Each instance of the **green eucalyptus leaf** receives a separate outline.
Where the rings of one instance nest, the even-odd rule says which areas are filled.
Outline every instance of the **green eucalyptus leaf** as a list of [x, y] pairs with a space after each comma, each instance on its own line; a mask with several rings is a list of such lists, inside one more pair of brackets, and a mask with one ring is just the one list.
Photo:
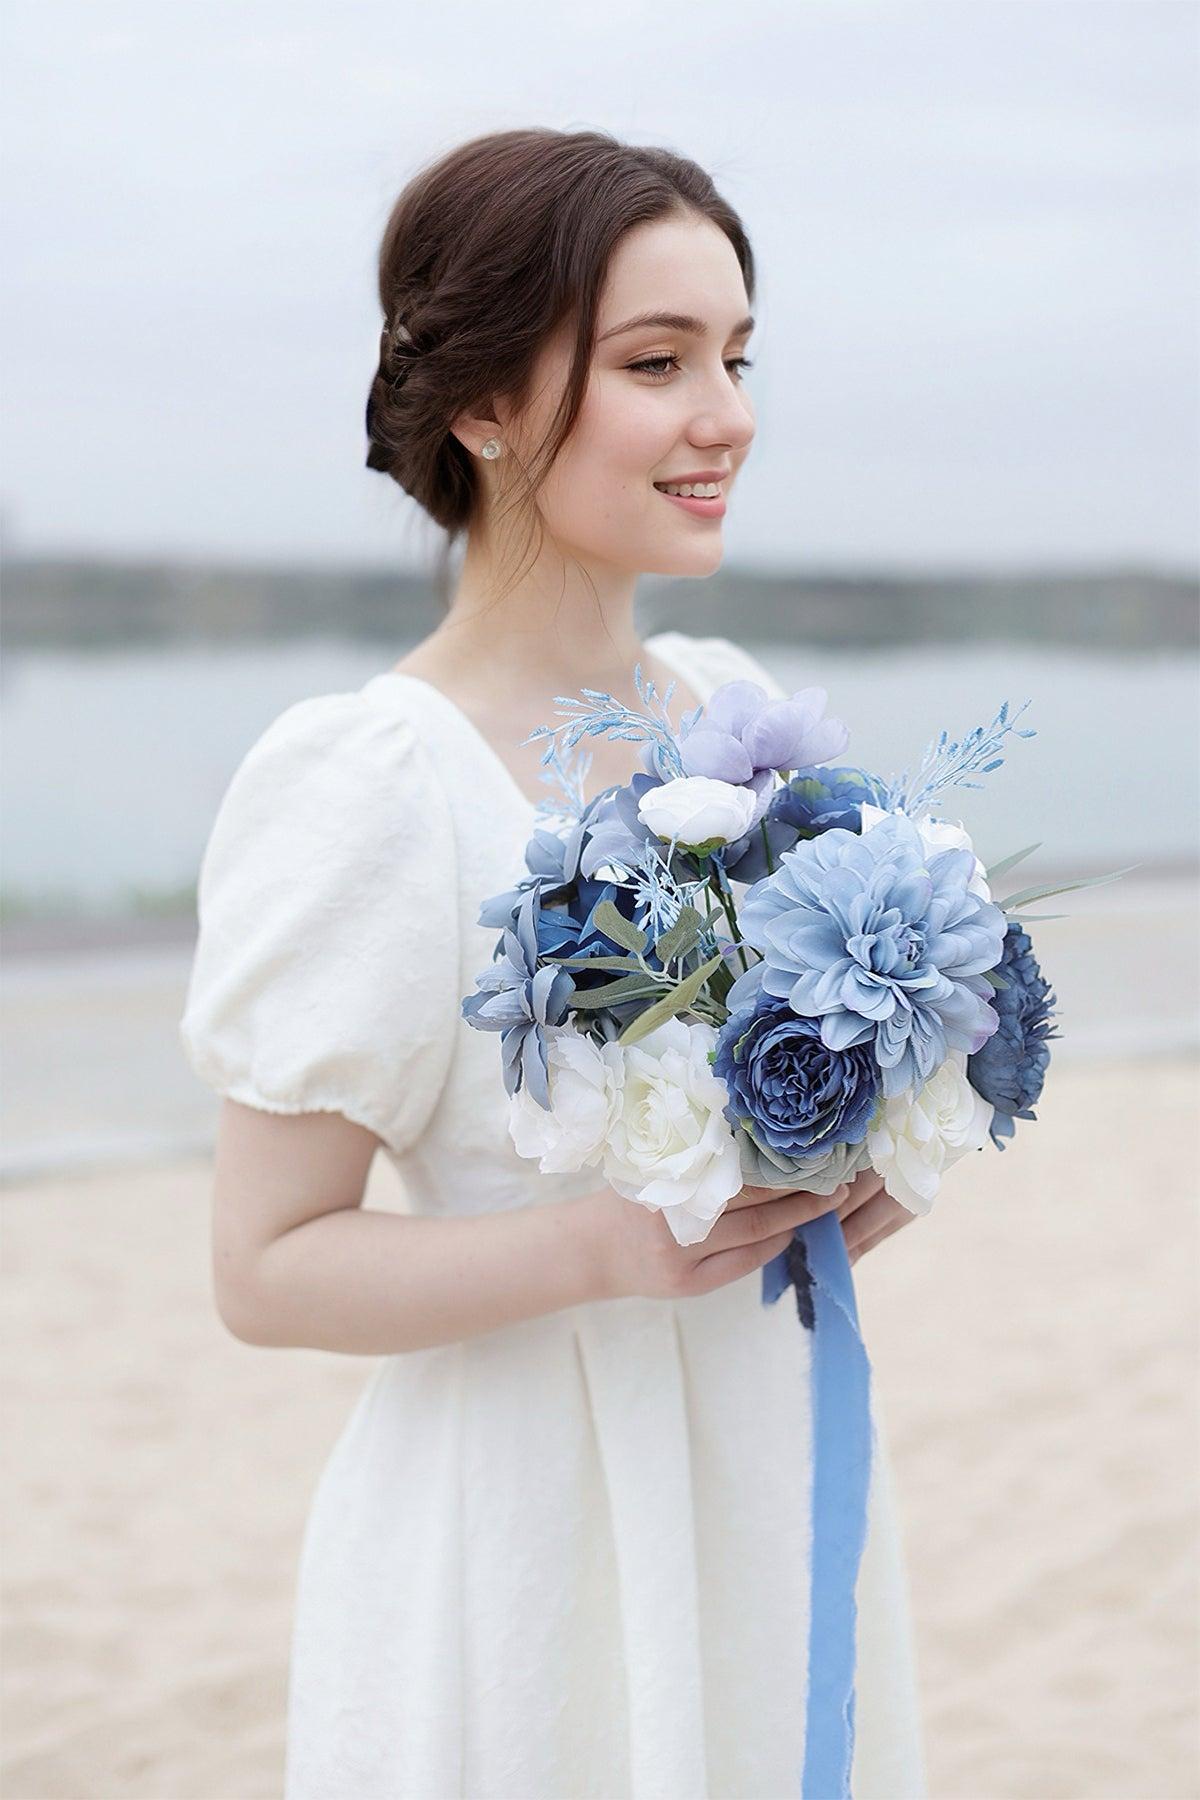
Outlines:
[[546, 955], [540, 960], [544, 963], [552, 963], [564, 966], [577, 966], [583, 968], [624, 969], [634, 972], [643, 973], [641, 964], [633, 956], [627, 957], [612, 955]]
[[597, 906], [594, 914], [595, 922], [603, 933], [613, 941], [633, 951], [641, 952], [645, 950], [648, 939], [645, 931], [635, 925], [623, 915], [612, 901], [606, 899]]
[[664, 964], [670, 960], [688, 953], [698, 938], [703, 927], [703, 921], [697, 909], [690, 905], [684, 905], [675, 922], [654, 944], [654, 952]]
[[569, 1002], [572, 1009], [597, 1009], [633, 999], [656, 995], [662, 992], [661, 984], [646, 978], [644, 974], [628, 975], [599, 987], [587, 989], [576, 989]]
[[1041, 847], [1040, 843], [1036, 843], [1012, 854], [986, 869], [986, 873], [989, 884], [998, 876], [1005, 873], [1034, 851]]
[[1131, 865], [1126, 868], [1100, 876], [1083, 879], [1060, 886], [1045, 886], [1035, 887], [1010, 895], [1004, 900], [996, 903], [1003, 909], [1095, 885], [1101, 885], [1119, 878], [1142, 865]]
[[662, 1023], [688, 1007], [704, 985], [708, 977], [723, 961], [719, 953], [701, 965], [683, 980], [630, 1022], [619, 1035], [618, 1043], [636, 1043]]

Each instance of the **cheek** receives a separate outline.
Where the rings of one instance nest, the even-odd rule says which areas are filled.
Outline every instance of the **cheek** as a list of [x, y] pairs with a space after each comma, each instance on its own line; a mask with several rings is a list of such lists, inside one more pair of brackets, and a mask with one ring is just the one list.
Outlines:
[[578, 438], [580, 452], [594, 468], [603, 470], [607, 483], [622, 482], [640, 494], [670, 457], [679, 437], [679, 428], [663, 395], [632, 383], [627, 375], [594, 381], [580, 416]]

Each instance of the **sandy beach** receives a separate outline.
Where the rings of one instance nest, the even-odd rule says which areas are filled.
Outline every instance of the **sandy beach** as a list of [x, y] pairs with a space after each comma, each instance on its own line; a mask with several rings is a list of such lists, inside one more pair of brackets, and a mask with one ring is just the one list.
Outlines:
[[[1197, 1179], [1200, 1113], [1194, 873], [1160, 871], [1071, 894], [1070, 917], [1038, 929], [1062, 1024], [1036, 1123], [953, 1167], [935, 1207], [855, 1265], [860, 1310], [887, 1427], [909, 1565], [931, 1800], [1193, 1800], [1200, 1792], [1198, 1689]], [[373, 1363], [314, 1351], [254, 1349], [230, 1337], [216, 1317], [209, 1288], [208, 1209], [215, 1097], [191, 1076], [176, 1043], [191, 933], [165, 923], [148, 930], [9, 932], [4, 949], [3, 1199], [2, 1790], [6, 1800], [267, 1800], [281, 1791], [288, 1638], [300, 1535], [318, 1473]], [[403, 1209], [405, 1194], [387, 1159], [376, 1157], [365, 1203]]]
[[[1196, 1343], [1195, 1240], [1197, 1063], [1176, 1056], [1064, 1066], [1043, 1099], [1037, 1128], [955, 1166], [934, 1214], [902, 1231], [856, 1265], [861, 1314], [886, 1412], [909, 1558], [931, 1789], [934, 1800], [1003, 1800], [1006, 1796], [1176, 1800], [1196, 1794]], [[357, 1358], [246, 1347], [220, 1327], [208, 1290], [208, 1159], [194, 1157], [125, 1170], [25, 1181], [5, 1193], [4, 1792], [8, 1800], [254, 1800], [279, 1794], [293, 1573], [307, 1504], [322, 1462], [371, 1365]], [[367, 1204], [403, 1204], [389, 1164], [376, 1158]], [[1155, 1130], [1130, 1132], [1129, 1119], [1150, 1117]]]

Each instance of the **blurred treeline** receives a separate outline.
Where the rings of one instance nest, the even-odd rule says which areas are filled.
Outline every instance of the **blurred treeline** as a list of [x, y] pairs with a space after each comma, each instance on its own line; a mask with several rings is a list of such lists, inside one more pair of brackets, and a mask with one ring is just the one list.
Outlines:
[[[1142, 568], [1010, 573], [770, 573], [726, 567], [710, 578], [698, 581], [644, 577], [639, 587], [639, 615], [645, 631], [676, 627], [702, 635], [731, 633], [747, 641], [876, 646], [997, 640], [1085, 645], [1091, 649], [1195, 649], [1200, 642], [1200, 596], [1195, 575]], [[3, 573], [3, 631], [8, 647], [118, 647], [125, 644], [333, 635], [398, 643], [415, 642], [433, 628], [444, 613], [431, 579], [379, 570], [308, 566], [293, 568], [208, 563], [8, 558]]]

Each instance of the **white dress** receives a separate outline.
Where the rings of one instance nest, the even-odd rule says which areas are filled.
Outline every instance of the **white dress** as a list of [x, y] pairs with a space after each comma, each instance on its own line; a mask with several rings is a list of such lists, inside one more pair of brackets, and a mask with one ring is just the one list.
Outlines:
[[[636, 1297], [588, 1303], [450, 1344], [379, 1358], [326, 1463], [310, 1508], [298, 1572], [288, 1706], [285, 1800], [780, 1800], [801, 1794], [807, 1683], [811, 1341], [788, 1294], [764, 1307], [759, 1271], [702, 1296], [676, 1301]], [[480, 902], [520, 879], [535, 809], [479, 732], [436, 687], [388, 670], [353, 691], [320, 694], [287, 707], [251, 746], [227, 787], [200, 868], [198, 941], [180, 1033], [194, 1071], [221, 1094], [275, 1112], [335, 1109], [378, 1134], [419, 1214], [471, 1214], [577, 1196], [595, 1187], [595, 1171], [544, 1177], [509, 1141], [498, 1037], [469, 1027], [459, 1012], [499, 933], [476, 922]], [[923, 1800], [926, 1793], [905, 1568], [875, 1382], [872, 1386], [875, 1439], [867, 1539], [859, 1572], [854, 1800]], [[670, 631], [647, 641], [702, 701], [724, 680], [745, 676], [785, 692], [754, 658], [729, 640]]]

